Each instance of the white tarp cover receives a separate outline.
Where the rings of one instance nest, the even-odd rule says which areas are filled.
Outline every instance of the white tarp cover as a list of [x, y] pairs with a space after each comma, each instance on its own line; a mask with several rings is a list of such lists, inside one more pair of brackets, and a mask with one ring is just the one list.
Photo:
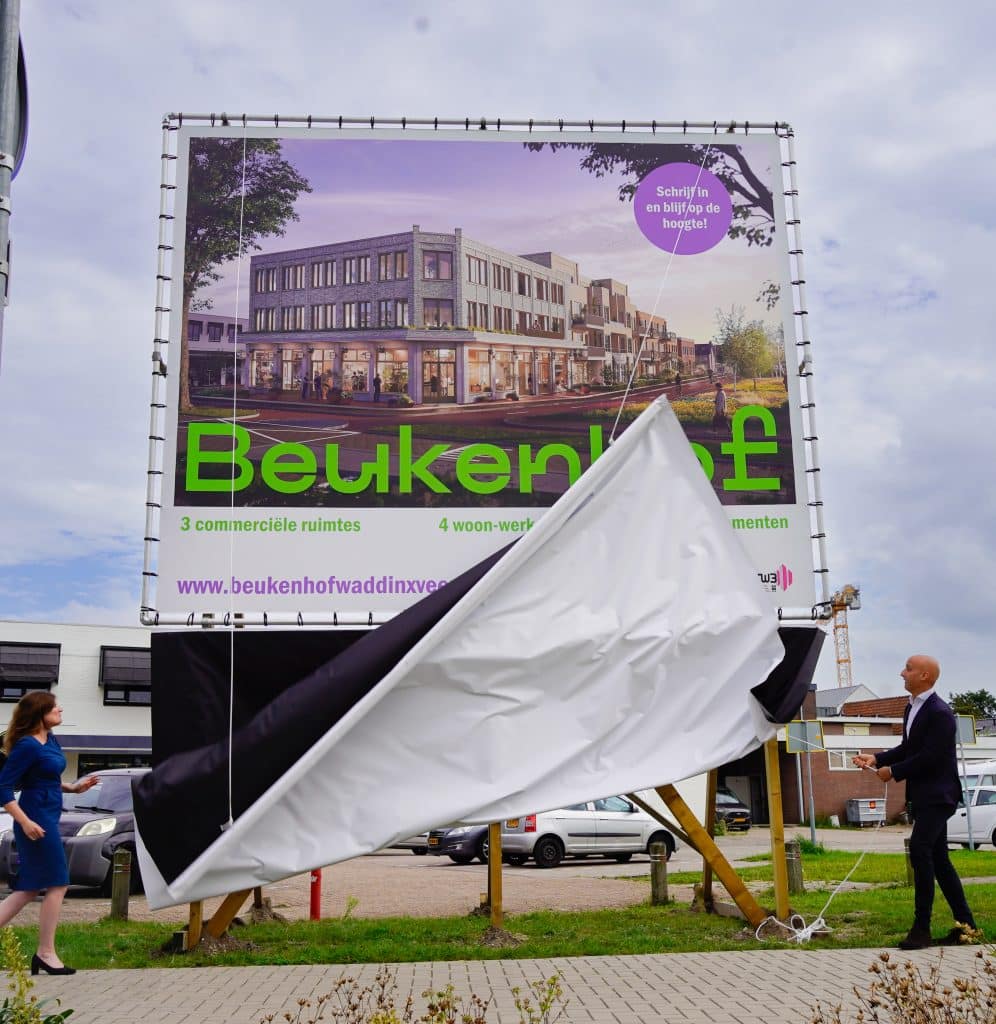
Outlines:
[[739, 757], [775, 733], [750, 692], [783, 657], [776, 618], [676, 418], [663, 397], [648, 408], [535, 526], [399, 663], [170, 885], [165, 882], [139, 836], [139, 861], [150, 905], [155, 908], [254, 887], [375, 850], [396, 840], [452, 821], [486, 822], [680, 780]]

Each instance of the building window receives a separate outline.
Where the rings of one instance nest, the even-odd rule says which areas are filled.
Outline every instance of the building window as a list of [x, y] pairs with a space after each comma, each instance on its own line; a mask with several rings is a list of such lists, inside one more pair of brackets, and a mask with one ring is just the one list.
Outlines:
[[351, 257], [347, 258], [343, 261], [344, 271], [344, 283], [348, 285], [350, 284], [365, 283], [369, 282], [370, 276], [370, 256], [362, 256], [360, 257]]
[[535, 278], [535, 294], [537, 299], [544, 300], [548, 299], [548, 282], [541, 278]]
[[828, 765], [829, 771], [861, 771], [858, 767], [853, 764], [853, 758], [860, 752], [856, 749], [844, 749], [840, 750], [827, 750]]
[[343, 388], [355, 392], [367, 392], [369, 388], [369, 380], [370, 352], [365, 350], [352, 350], [348, 349], [343, 351], [342, 361], [343, 373]]
[[476, 284], [487, 285], [487, 273], [488, 265], [487, 260], [480, 258], [467, 255], [468, 271], [468, 282]]
[[330, 260], [315, 262], [311, 264], [311, 288], [318, 288], [335, 286], [336, 282], [336, 265], [334, 261]]
[[224, 331], [224, 325], [216, 322], [209, 322], [207, 325], [208, 342], [220, 342]]
[[494, 329], [500, 331], [511, 331], [513, 326], [512, 310], [506, 307], [494, 306], [493, 311], [494, 317], [493, 321]]
[[194, 344], [199, 342], [202, 334], [203, 326], [202, 321], [192, 319], [188, 321], [188, 342]]
[[268, 307], [254, 310], [254, 329], [258, 332], [263, 332], [274, 331], [276, 328], [276, 307]]
[[228, 324], [226, 330], [227, 336], [227, 340], [229, 344], [234, 344], [236, 341], [236, 324]]
[[357, 302], [347, 302], [343, 304], [343, 313], [342, 324], [343, 328], [351, 329], [357, 327]]
[[407, 299], [395, 300], [395, 324], [400, 327], [408, 326], [409, 321], [409, 308]]
[[488, 306], [483, 303], [467, 302], [467, 327], [488, 330]]
[[292, 307], [282, 307], [281, 312], [281, 329], [284, 331], [303, 330], [305, 326], [305, 306], [294, 306]]
[[529, 275], [523, 272], [516, 272], [516, 288], [517, 294], [527, 297], [531, 295], [531, 280]]
[[33, 644], [12, 642], [0, 644], [0, 702], [16, 702], [28, 692], [38, 690], [48, 690], [58, 682], [60, 661], [60, 644]]
[[386, 393], [407, 393], [408, 385], [408, 355], [407, 348], [395, 349], [389, 349], [382, 347], [377, 351], [376, 362], [376, 369], [382, 380], [382, 390]]
[[272, 292], [277, 290], [277, 268], [271, 267], [269, 268], [259, 268], [255, 271], [254, 280], [254, 290], [258, 293]]
[[389, 328], [394, 326], [395, 300], [388, 299], [378, 300], [378, 307], [377, 326], [381, 328]]
[[296, 290], [306, 288], [306, 264], [295, 264], [282, 267], [283, 275], [282, 279], [284, 290]]
[[371, 315], [372, 303], [368, 301], [358, 303], [358, 327], [363, 328], [367, 328], [371, 326]]
[[453, 325], [453, 301], [447, 300], [425, 299], [423, 305], [424, 323], [426, 327], [438, 327]]
[[312, 330], [330, 330], [334, 328], [334, 304], [327, 304], [313, 305], [311, 308], [311, 326]]
[[424, 276], [425, 280], [452, 280], [452, 253], [446, 252], [423, 251]]
[[150, 706], [151, 702], [151, 652], [149, 648], [102, 647], [100, 661], [100, 684], [104, 690], [104, 705]]
[[563, 318], [553, 317], [552, 320], [552, 331], [563, 336], [565, 332], [565, 322]]
[[552, 283], [550, 300], [555, 304], [563, 306], [564, 304], [564, 287], [562, 284]]
[[408, 252], [405, 250], [394, 252], [394, 273], [395, 279], [400, 280], [407, 279], [408, 275]]

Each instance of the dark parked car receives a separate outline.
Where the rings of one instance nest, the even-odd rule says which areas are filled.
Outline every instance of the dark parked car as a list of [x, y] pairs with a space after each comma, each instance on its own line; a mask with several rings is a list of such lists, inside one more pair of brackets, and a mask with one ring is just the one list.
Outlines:
[[487, 863], [488, 849], [488, 825], [458, 825], [446, 828], [430, 830], [428, 834], [428, 853], [434, 855], [448, 855], [453, 862], [460, 864], [468, 864], [476, 857], [483, 863]]
[[716, 795], [716, 820], [724, 822], [728, 831], [739, 830], [748, 831], [752, 823], [751, 811], [733, 792], [727, 789], [719, 788]]
[[[60, 821], [60, 831], [69, 869], [70, 885], [99, 888], [106, 894], [110, 893], [113, 855], [118, 848], [126, 848], [132, 852], [131, 879], [131, 892], [136, 893], [143, 891], [136, 853], [135, 828], [131, 784], [133, 779], [147, 772], [149, 768], [127, 768], [95, 772], [101, 781], [83, 794], [63, 794], [63, 811]], [[0, 880], [13, 884], [18, 868], [18, 858], [11, 830], [0, 834]]]

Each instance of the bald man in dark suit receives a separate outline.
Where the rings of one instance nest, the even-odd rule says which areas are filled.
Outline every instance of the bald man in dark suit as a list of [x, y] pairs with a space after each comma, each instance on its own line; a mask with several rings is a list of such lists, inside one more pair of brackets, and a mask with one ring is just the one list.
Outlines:
[[947, 945], [962, 941], [965, 925], [975, 931], [975, 920], [968, 906], [961, 882], [950, 860], [947, 847], [947, 823], [962, 796], [956, 756], [956, 720], [951, 708], [933, 690], [940, 673], [938, 661], [925, 655], [914, 655], [908, 659], [901, 674], [911, 700], [904, 713], [903, 740], [896, 748], [876, 754], [859, 754], [853, 760], [857, 766], [875, 770], [883, 781], [905, 781], [907, 799], [914, 823], [910, 841], [910, 858], [913, 868], [915, 892], [914, 922], [908, 934], [898, 945], [901, 950], [925, 949], [933, 943], [930, 929], [935, 879], [951, 909], [956, 925], [940, 942]]

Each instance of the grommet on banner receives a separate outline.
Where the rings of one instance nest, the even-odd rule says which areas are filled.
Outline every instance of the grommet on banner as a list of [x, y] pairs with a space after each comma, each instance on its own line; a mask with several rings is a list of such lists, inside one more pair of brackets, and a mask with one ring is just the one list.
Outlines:
[[372, 612], [368, 612], [368, 619], [367, 626], [373, 626], [374, 622], [374, 616]]
[[338, 626], [338, 617], [336, 612], [333, 612], [332, 621], [333, 626]]
[[718, 134], [718, 122], [714, 121], [713, 126], [713, 128], [714, 134]]
[[745, 121], [744, 124], [744, 129], [745, 135], [749, 134], [749, 121]]
[[656, 129], [657, 125], [656, 123], [656, 119], [653, 119], [651, 124], [652, 130], [652, 134], [656, 134]]
[[683, 134], [687, 134], [688, 124], [687, 120], [682, 121], [682, 126]]
[[226, 612], [223, 618], [223, 625], [227, 628], [231, 623], [231, 613], [226, 611]]
[[247, 115], [243, 112], [242, 119], [242, 124], [244, 129], [246, 129], [247, 125]]
[[626, 122], [624, 118], [621, 123], [621, 128], [622, 132], [626, 132]]
[[479, 130], [483, 131], [487, 131], [487, 125], [486, 118], [483, 117], [480, 119]]
[[500, 132], [501, 128], [501, 118], [499, 117], [496, 122], [496, 130]]
[[341, 115], [338, 118], [338, 126], [340, 130], [342, 129], [342, 125], [343, 119]]
[[433, 124], [434, 130], [438, 130], [438, 117], [434, 117], [433, 122]]
[[528, 127], [530, 134], [533, 130], [533, 122], [534, 124], [533, 118], [530, 118], [528, 123]]
[[588, 123], [590, 132], [594, 132], [594, 120], [590, 119]]
[[215, 127], [215, 114], [211, 112], [210, 117], [210, 121], [211, 127]]
[[188, 616], [186, 623], [188, 627], [193, 626], [194, 623], [195, 613], [191, 612]]
[[178, 124], [179, 125], [177, 126], [182, 128], [183, 122], [183, 116], [182, 112], [177, 115]]
[[273, 118], [275, 127], [279, 128], [279, 116], [278, 114], [274, 114]]
[[312, 127], [312, 115], [309, 114], [307, 117], [307, 126], [310, 130]]
[[559, 119], [558, 120], [559, 130], [562, 132], [564, 128], [564, 122], [562, 118], [561, 118]]
[[297, 624], [299, 627], [304, 625], [303, 616], [300, 610], [297, 614]]
[[268, 627], [268, 614], [265, 610], [262, 614], [263, 616], [263, 623], [264, 627]]
[[468, 116], [465, 120], [465, 130], [469, 132], [469, 126], [470, 120]]
[[402, 116], [401, 121], [401, 125], [404, 131], [405, 130], [406, 130], [407, 125], [406, 124], [407, 118]]
[[375, 128], [375, 119], [372, 115], [370, 118], [370, 128], [373, 129]]
[[230, 127], [230, 122], [228, 117], [226, 113], [222, 112], [220, 116], [221, 126], [226, 128]]

